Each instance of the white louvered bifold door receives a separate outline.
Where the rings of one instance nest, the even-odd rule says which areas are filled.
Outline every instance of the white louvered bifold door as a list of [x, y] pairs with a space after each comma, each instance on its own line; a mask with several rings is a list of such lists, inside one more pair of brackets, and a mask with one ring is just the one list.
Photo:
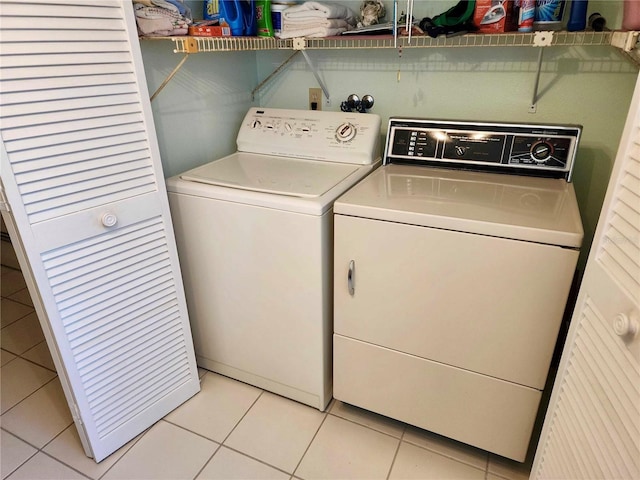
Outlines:
[[45, 334], [87, 453], [99, 461], [199, 391], [199, 383], [172, 227], [134, 19], [131, 0], [22, 0], [18, 1], [0, 0], [0, 133], [2, 137], [1, 177], [16, 242]]
[[640, 186], [640, 82], [639, 78], [616, 160], [567, 339], [533, 467], [531, 479], [640, 479], [640, 331]]

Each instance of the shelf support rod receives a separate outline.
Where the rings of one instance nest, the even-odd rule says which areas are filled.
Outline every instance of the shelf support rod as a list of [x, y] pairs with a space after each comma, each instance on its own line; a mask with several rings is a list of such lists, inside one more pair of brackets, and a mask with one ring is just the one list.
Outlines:
[[327, 88], [322, 80], [319, 75], [318, 72], [307, 53], [304, 49], [300, 49], [313, 74], [321, 88], [324, 94], [326, 99], [326, 103], [329, 104], [330, 100], [330, 96]]
[[535, 79], [533, 92], [531, 104], [529, 108], [529, 113], [536, 113], [537, 111], [538, 91], [539, 87], [539, 83], [541, 72], [543, 57], [544, 48], [540, 48], [538, 58], [536, 75]]
[[268, 76], [262, 81], [252, 90], [251, 95], [252, 101], [255, 100], [255, 93], [258, 91], [268, 82], [276, 75], [297, 55], [299, 51], [295, 51], [279, 66]]
[[190, 53], [187, 53], [178, 64], [161, 84], [158, 88], [153, 94], [150, 98], [151, 103], [177, 73], [186, 61]]

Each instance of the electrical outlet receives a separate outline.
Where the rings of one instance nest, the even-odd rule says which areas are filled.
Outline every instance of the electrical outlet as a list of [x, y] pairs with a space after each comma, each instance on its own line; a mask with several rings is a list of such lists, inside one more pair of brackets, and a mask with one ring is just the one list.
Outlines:
[[309, 95], [308, 108], [311, 110], [322, 110], [323, 93], [321, 88], [309, 88]]

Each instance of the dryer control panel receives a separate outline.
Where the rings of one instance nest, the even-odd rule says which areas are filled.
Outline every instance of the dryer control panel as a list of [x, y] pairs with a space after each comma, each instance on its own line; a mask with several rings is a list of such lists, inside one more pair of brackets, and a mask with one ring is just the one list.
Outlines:
[[252, 153], [354, 164], [372, 164], [380, 159], [379, 147], [381, 120], [378, 115], [357, 113], [265, 108], [251, 108], [246, 115], [240, 128], [237, 139], [238, 151]]
[[384, 164], [394, 163], [434, 165], [451, 168], [479, 170], [570, 179], [582, 127], [577, 125], [556, 125], [442, 121], [424, 119], [390, 118], [384, 157]]

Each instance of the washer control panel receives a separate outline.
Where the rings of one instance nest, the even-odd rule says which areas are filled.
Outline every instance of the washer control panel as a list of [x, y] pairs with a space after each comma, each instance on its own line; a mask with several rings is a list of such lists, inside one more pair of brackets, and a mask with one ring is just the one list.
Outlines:
[[379, 115], [358, 113], [264, 108], [251, 108], [244, 119], [237, 137], [238, 150], [243, 152], [345, 163], [360, 164], [374, 164], [380, 157], [379, 147], [381, 121]]
[[523, 174], [570, 179], [582, 127], [577, 125], [549, 125], [444, 121], [390, 118], [384, 158], [384, 163], [406, 163], [432, 165], [454, 168], [483, 170], [517, 174]]

